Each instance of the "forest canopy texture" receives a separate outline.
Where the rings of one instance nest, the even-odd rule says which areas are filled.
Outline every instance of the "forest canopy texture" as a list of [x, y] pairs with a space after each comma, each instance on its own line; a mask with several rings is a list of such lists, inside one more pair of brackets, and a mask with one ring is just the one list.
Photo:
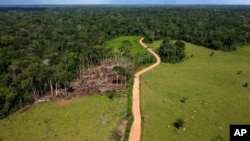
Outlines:
[[[145, 42], [150, 42], [168, 37], [172, 39], [187, 41], [195, 44], [218, 50], [230, 51], [234, 50], [239, 46], [250, 43], [250, 8], [246, 6], [238, 7], [233, 6], [211, 7], [198, 6], [188, 7], [87, 7], [64, 7], [24, 8], [0, 8], [0, 75], [1, 79], [0, 84], [0, 117], [3, 117], [32, 102], [49, 91], [51, 86], [66, 87], [68, 83], [76, 78], [83, 67], [87, 67], [93, 65], [98, 65], [100, 60], [112, 56], [111, 51], [105, 47], [105, 41], [109, 40], [122, 35], [130, 35], [145, 36]], [[184, 57], [182, 53], [179, 58]]]
[[176, 63], [182, 61], [185, 57], [185, 43], [179, 40], [174, 43], [171, 43], [169, 38], [165, 39], [164, 39], [158, 50], [158, 53], [160, 57], [163, 62]]

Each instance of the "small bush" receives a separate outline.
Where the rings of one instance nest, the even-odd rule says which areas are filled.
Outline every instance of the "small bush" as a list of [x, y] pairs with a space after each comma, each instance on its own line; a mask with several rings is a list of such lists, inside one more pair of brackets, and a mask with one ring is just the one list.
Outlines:
[[121, 97], [122, 96], [118, 94], [114, 91], [110, 91], [112, 92], [105, 93], [105, 95], [108, 99], [113, 100], [113, 99]]
[[173, 124], [175, 128], [176, 127], [178, 129], [182, 128], [183, 127], [185, 122], [184, 121], [183, 119], [179, 118], [177, 119], [176, 120]]
[[248, 87], [248, 83], [246, 81], [246, 83], [241, 86], [245, 87]]
[[214, 52], [211, 52], [209, 56], [213, 56], [214, 54]]
[[114, 94], [112, 93], [110, 94], [109, 94], [108, 98], [112, 100], [113, 100]]
[[109, 138], [109, 139], [113, 140], [117, 140], [117, 141], [121, 140], [122, 136], [120, 132], [117, 130], [113, 130]]
[[195, 55], [191, 54], [190, 57], [193, 57]]
[[241, 70], [237, 72], [237, 74], [241, 74], [243, 72]]
[[185, 101], [188, 99], [186, 98], [182, 98], [180, 101], [180, 102], [185, 103]]

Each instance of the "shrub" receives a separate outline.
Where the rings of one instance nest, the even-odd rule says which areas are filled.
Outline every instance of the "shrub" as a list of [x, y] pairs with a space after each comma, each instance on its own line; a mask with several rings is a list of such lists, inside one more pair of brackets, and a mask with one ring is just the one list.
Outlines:
[[181, 99], [180, 102], [185, 103], [185, 101], [188, 99], [184, 97], [184, 98]]
[[174, 44], [172, 43], [171, 43], [169, 39], [165, 39], [160, 46], [159, 50], [158, 48], [158, 53], [161, 58], [162, 61], [165, 62], [174, 63], [172, 64], [182, 61], [185, 57], [185, 43], [181, 41], [177, 40]]
[[211, 52], [209, 56], [213, 56], [214, 54], [214, 52]]
[[248, 87], [248, 83], [247, 82], [242, 85], [244, 87]]
[[182, 128], [183, 127], [185, 122], [184, 121], [183, 119], [179, 118], [177, 119], [176, 120], [173, 124], [175, 128], [176, 127], [178, 129]]
[[237, 74], [241, 74], [243, 72], [241, 70], [237, 72]]

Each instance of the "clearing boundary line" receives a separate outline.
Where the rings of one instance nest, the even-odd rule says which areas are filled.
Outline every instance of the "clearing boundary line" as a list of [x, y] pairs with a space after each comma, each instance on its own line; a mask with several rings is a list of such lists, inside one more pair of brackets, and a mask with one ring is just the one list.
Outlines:
[[136, 73], [134, 77], [133, 94], [133, 99], [132, 110], [134, 118], [134, 121], [131, 127], [131, 129], [129, 137], [129, 141], [140, 141], [141, 135], [141, 121], [140, 104], [140, 89], [139, 91], [140, 78], [139, 80], [140, 75], [152, 69], [158, 65], [159, 65], [161, 61], [160, 62], [160, 57], [150, 48], [145, 44], [143, 42], [144, 38], [142, 38], [140, 39], [140, 43], [144, 48], [148, 48], [147, 49], [150, 53], [154, 55], [157, 60], [154, 64]]

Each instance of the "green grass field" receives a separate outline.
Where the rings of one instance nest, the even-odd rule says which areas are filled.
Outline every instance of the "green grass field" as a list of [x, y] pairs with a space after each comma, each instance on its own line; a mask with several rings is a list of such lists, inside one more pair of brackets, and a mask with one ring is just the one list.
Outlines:
[[105, 43], [105, 47], [112, 49], [114, 53], [118, 54], [119, 56], [120, 52], [119, 47], [123, 46], [122, 45], [122, 42], [126, 40], [130, 41], [132, 44], [131, 49], [130, 47], [130, 52], [132, 55], [143, 54], [148, 54], [147, 50], [146, 50], [140, 45], [139, 41], [141, 37], [137, 36], [121, 36], [119, 37], [114, 39], [110, 41], [108, 41]]
[[[238, 48], [237, 51], [229, 52], [216, 51], [201, 47], [186, 42], [186, 54], [189, 58], [180, 63], [174, 64], [163, 63], [152, 71], [145, 73], [141, 78], [141, 109], [143, 116], [143, 126], [142, 141], [214, 141], [218, 135], [225, 141], [229, 141], [229, 124], [250, 124], [250, 114], [249, 110], [250, 106], [250, 86], [246, 87], [241, 86], [246, 82], [250, 83], [250, 47]], [[178, 118], [181, 118], [185, 120], [184, 128], [178, 129], [173, 126], [173, 122]], [[160, 45], [160, 41], [148, 45], [155, 49]], [[184, 98], [187, 100], [183, 103], [179, 101]], [[213, 56], [210, 56], [211, 52], [215, 52]], [[242, 74], [236, 74], [241, 70]], [[190, 57], [192, 53], [194, 57]]]
[[1, 138], [5, 141], [31, 141], [36, 140], [67, 141], [71, 140], [74, 141], [78, 140], [85, 141], [95, 141], [114, 140], [112, 138], [120, 123], [122, 118], [127, 115], [126, 114], [127, 97], [120, 97], [110, 100], [107, 96], [91, 95], [70, 100], [66, 100], [53, 102], [44, 102], [32, 107], [26, 111], [16, 115], [13, 115], [6, 119], [0, 120], [0, 140]]
[[120, 57], [120, 61], [128, 59], [124, 59], [124, 55], [123, 57], [122, 54], [119, 48], [122, 46], [122, 42], [124, 41], [128, 41], [132, 44], [129, 48], [129, 54], [125, 57], [130, 58], [129, 59], [128, 63], [138, 69], [142, 68], [151, 64], [155, 61], [155, 58], [144, 48], [140, 45], [139, 41], [141, 37], [137, 36], [121, 36], [105, 43], [105, 47], [111, 49], [113, 53]]

